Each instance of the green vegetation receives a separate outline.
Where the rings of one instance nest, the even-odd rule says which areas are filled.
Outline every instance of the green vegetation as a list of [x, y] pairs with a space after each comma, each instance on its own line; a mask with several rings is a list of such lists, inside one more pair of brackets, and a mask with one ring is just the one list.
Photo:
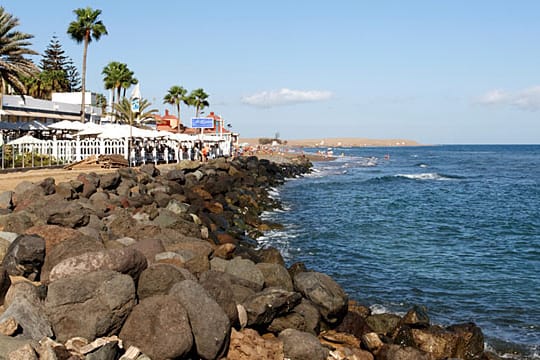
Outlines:
[[117, 121], [121, 123], [133, 125], [141, 125], [150, 120], [153, 120], [153, 115], [159, 111], [156, 109], [147, 109], [152, 105], [149, 101], [145, 99], [140, 99], [140, 111], [137, 113], [133, 113], [130, 100], [125, 97], [123, 97], [119, 102], [113, 105], [115, 112], [117, 115]]
[[86, 80], [87, 51], [89, 43], [93, 40], [98, 41], [103, 35], [107, 35], [108, 33], [106, 28], [102, 21], [98, 19], [101, 14], [101, 9], [93, 10], [91, 7], [75, 9], [73, 13], [77, 16], [76, 20], [71, 22], [66, 32], [78, 43], [83, 43], [82, 78], [82, 86], [81, 121], [85, 123], [85, 102]]
[[168, 92], [163, 99], [163, 103], [166, 104], [175, 105], [177, 110], [177, 116], [179, 121], [178, 124], [178, 131], [182, 130], [183, 125], [181, 123], [180, 108], [181, 102], [189, 106], [189, 102], [190, 98], [186, 96], [187, 90], [181, 86], [177, 86], [175, 85], [170, 88]]
[[33, 38], [32, 35], [21, 32], [16, 29], [19, 25], [19, 20], [6, 12], [4, 8], [0, 6], [0, 110], [2, 110], [3, 104], [3, 96], [7, 85], [21, 94], [26, 94], [27, 89], [22, 80], [23, 77], [33, 77], [38, 73], [38, 69], [30, 59], [25, 58], [26, 55], [36, 55], [37, 53], [29, 48], [31, 44], [29, 40]]

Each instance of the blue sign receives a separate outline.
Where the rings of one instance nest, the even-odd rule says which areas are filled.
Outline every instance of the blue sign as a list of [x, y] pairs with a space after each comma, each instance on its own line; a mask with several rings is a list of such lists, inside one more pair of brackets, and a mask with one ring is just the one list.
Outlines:
[[131, 109], [133, 113], [138, 113], [140, 110], [140, 99], [138, 98], [135, 98], [131, 99]]
[[214, 119], [212, 118], [192, 118], [191, 121], [191, 127], [194, 128], [213, 128], [214, 126]]

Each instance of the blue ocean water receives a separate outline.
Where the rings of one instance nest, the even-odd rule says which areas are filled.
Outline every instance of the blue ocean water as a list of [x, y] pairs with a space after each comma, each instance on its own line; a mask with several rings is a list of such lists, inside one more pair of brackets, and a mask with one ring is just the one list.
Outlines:
[[384, 148], [336, 148], [333, 153], [340, 156], [334, 161], [315, 163], [313, 174], [291, 180], [276, 191], [286, 209], [265, 214], [266, 218], [282, 223], [286, 227], [281, 231], [271, 231], [258, 241], [263, 245], [272, 245], [281, 249], [288, 263], [303, 261], [309, 268], [329, 274], [341, 284], [350, 297], [378, 311], [383, 310], [403, 314], [414, 304], [426, 305], [433, 323], [447, 325], [472, 321], [482, 327], [487, 346], [509, 358], [524, 359], [540, 359], [540, 145], [497, 146], [483, 145], [455, 146]]

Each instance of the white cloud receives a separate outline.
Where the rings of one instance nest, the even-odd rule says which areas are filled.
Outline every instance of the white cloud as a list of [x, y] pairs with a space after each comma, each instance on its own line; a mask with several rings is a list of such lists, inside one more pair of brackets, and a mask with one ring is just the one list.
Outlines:
[[516, 107], [524, 110], [535, 111], [540, 110], [540, 86], [535, 86], [518, 91], [512, 93], [497, 89], [488, 92], [479, 98], [477, 102], [484, 105], [503, 105]]
[[269, 107], [301, 103], [322, 101], [330, 99], [333, 95], [331, 92], [327, 91], [307, 90], [309, 91], [287, 89], [286, 87], [279, 90], [269, 91], [265, 91], [248, 96], [242, 97], [242, 103], [258, 107]]

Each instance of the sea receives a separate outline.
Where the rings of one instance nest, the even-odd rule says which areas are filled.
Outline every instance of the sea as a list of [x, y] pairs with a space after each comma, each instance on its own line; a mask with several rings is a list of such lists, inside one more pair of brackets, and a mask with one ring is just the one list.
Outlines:
[[289, 180], [279, 188], [271, 189], [272, 196], [280, 199], [283, 208], [262, 214], [265, 219], [283, 224], [283, 229], [270, 231], [258, 240], [261, 246], [273, 246], [280, 249], [287, 263], [304, 262], [308, 268], [331, 275], [354, 300], [371, 308], [374, 313], [390, 312], [402, 315], [415, 304], [427, 307], [432, 324], [449, 325], [473, 321], [483, 330], [486, 348], [510, 359], [540, 359], [540, 145], [445, 145], [416, 147], [332, 148], [336, 160], [315, 162], [312, 174]]

